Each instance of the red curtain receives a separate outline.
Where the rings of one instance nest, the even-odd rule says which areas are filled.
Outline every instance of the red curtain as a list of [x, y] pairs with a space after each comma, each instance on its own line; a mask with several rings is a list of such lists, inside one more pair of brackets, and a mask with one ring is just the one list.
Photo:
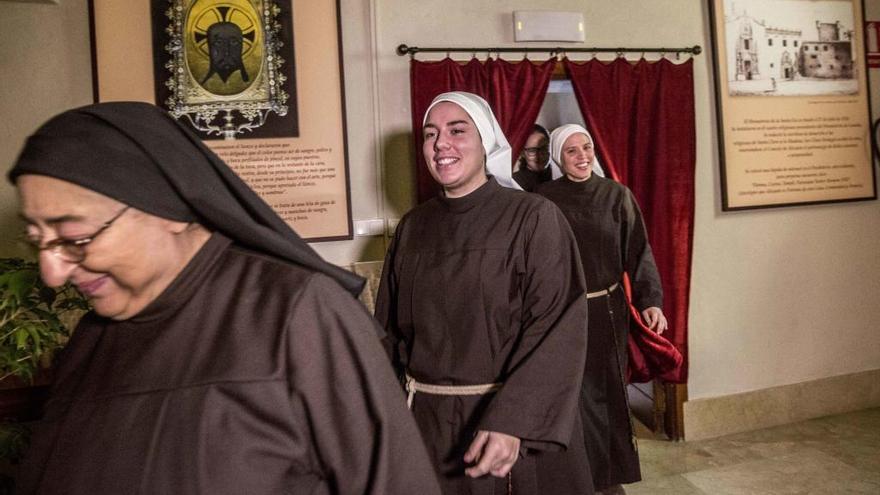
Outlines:
[[[664, 348], [664, 342], [644, 333], [645, 328], [635, 329], [635, 339], [641, 338], [643, 357], [635, 349], [636, 369], [632, 370], [634, 382], [657, 378], [676, 383], [685, 383], [687, 379], [687, 328], [694, 208], [695, 124], [692, 59], [677, 65], [665, 59], [655, 62], [641, 60], [634, 64], [621, 57], [608, 64], [595, 59], [581, 64], [565, 59], [563, 63], [571, 79], [577, 101], [603, 164], [614, 178], [632, 190], [644, 215], [651, 245], [662, 281], [664, 294], [664, 310], [670, 326], [663, 336], [676, 348]], [[657, 353], [674, 353], [676, 349], [684, 358], [681, 365], [651, 377], [651, 361], [658, 358]], [[660, 355], [660, 360], [671, 361], [675, 356]]]
[[421, 150], [423, 141], [421, 131], [424, 114], [434, 97], [441, 93], [449, 91], [466, 91], [482, 96], [490, 105], [512, 148], [513, 161], [518, 157], [537, 117], [544, 99], [551, 76], [557, 62], [555, 58], [539, 64], [526, 60], [514, 63], [498, 59], [490, 59], [482, 63], [475, 58], [463, 64], [448, 58], [435, 62], [411, 61], [411, 95], [413, 126], [416, 156], [417, 199], [420, 203], [435, 196], [440, 191], [427, 170]]

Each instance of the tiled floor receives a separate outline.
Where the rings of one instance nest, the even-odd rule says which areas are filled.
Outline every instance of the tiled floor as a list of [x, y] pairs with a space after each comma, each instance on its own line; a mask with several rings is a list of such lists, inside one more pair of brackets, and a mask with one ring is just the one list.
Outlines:
[[880, 409], [872, 409], [713, 439], [689, 442], [672, 442], [640, 438], [639, 445], [643, 482], [626, 486], [627, 495], [740, 495], [863, 494], [880, 495]]

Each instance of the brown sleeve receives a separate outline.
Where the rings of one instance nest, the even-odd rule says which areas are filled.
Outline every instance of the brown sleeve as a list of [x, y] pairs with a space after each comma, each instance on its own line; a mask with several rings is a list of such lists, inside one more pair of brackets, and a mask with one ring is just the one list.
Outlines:
[[376, 325], [361, 304], [345, 292], [339, 285], [322, 275], [313, 275], [296, 302], [290, 321], [289, 377], [294, 410], [301, 409], [307, 420], [315, 451], [322, 471], [337, 493], [380, 494], [440, 494], [435, 474], [414, 421], [405, 404], [405, 399], [377, 338]]
[[519, 437], [531, 448], [554, 450], [567, 447], [575, 421], [579, 418], [577, 409], [586, 354], [587, 334], [587, 308], [585, 284], [575, 239], [568, 223], [555, 205], [546, 200], [524, 228], [531, 233], [523, 242], [524, 272], [521, 278], [521, 291], [524, 308], [519, 339], [512, 353], [502, 389], [496, 393], [479, 425], [479, 429], [502, 432]]
[[381, 341], [386, 353], [391, 360], [392, 366], [401, 381], [406, 360], [405, 351], [397, 323], [397, 310], [396, 306], [398, 291], [398, 282], [394, 267], [394, 261], [399, 241], [398, 236], [403, 228], [403, 221], [401, 221], [396, 230], [395, 236], [387, 250], [376, 298], [374, 316], [382, 330]]
[[632, 283], [633, 305], [640, 311], [650, 307], [662, 307], [663, 298], [660, 278], [648, 239], [647, 232], [641, 212], [634, 197], [629, 189], [626, 189], [622, 204], [623, 214], [621, 247], [623, 251], [622, 256], [625, 272], [629, 274]]

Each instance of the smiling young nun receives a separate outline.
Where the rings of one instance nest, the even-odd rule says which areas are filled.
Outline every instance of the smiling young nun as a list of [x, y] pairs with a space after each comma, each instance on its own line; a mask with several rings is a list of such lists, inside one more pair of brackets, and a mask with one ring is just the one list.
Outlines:
[[641, 213], [630, 190], [618, 182], [595, 174], [596, 158], [592, 137], [582, 126], [570, 124], [554, 129], [550, 139], [551, 157], [565, 175], [560, 179], [540, 185], [536, 192], [556, 204], [568, 220], [576, 237], [589, 291], [589, 335], [581, 416], [583, 420], [586, 445], [595, 488], [609, 494], [622, 492], [621, 484], [640, 480], [639, 461], [630, 421], [626, 395], [625, 368], [627, 364], [627, 336], [629, 325], [629, 307], [620, 281], [625, 271], [632, 282], [633, 304], [642, 313], [648, 326], [659, 333], [665, 330], [667, 324], [662, 312], [662, 289]]
[[[388, 333], [385, 341], [394, 364], [406, 384], [412, 410], [439, 475], [444, 494], [592, 494], [577, 407], [587, 342], [585, 288], [573, 234], [558, 209], [542, 197], [512, 189], [510, 148], [487, 102], [475, 95], [456, 91], [436, 96], [423, 119], [424, 155], [431, 174], [444, 190], [443, 195], [417, 206], [401, 219], [385, 262], [375, 315]], [[551, 245], [555, 256], [546, 256]]]
[[174, 493], [179, 494], [277, 494], [282, 493], [385, 494], [440, 493], [434, 472], [375, 331], [379, 330], [355, 297], [364, 281], [322, 260], [289, 226], [193, 134], [154, 105], [120, 102], [91, 105], [65, 112], [46, 123], [29, 138], [9, 177], [19, 191], [29, 239], [38, 250], [42, 277], [52, 287], [70, 281], [88, 297], [94, 309], [84, 316], [58, 362], [55, 384], [17, 479], [17, 493], [66, 494]]

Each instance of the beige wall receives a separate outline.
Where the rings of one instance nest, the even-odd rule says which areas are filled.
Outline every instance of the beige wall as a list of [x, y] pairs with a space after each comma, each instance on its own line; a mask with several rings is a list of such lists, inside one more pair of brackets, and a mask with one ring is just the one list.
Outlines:
[[21, 230], [16, 215], [17, 196], [4, 175], [17, 155], [25, 137], [39, 125], [60, 110], [92, 102], [87, 0], [64, 0], [58, 4], [3, 2], [0, 14], [0, 74], [4, 75], [0, 98], [0, 169], [4, 174], [0, 181], [0, 255], [15, 254], [15, 245], [7, 242]]
[[[710, 53], [704, 52], [694, 64], [697, 132], [696, 214], [690, 321], [691, 373], [689, 392], [692, 399], [721, 396], [880, 368], [880, 340], [875, 329], [880, 317], [880, 201], [726, 213], [721, 213]], [[519, 9], [578, 10], [585, 14], [588, 46], [709, 46], [708, 14], [703, 0], [513, 0], [505, 2], [465, 0], [423, 3], [406, 0], [342, 0], [352, 198], [355, 219], [397, 218], [412, 205], [408, 59], [393, 52], [399, 42], [417, 46], [512, 46], [511, 11]], [[0, 101], [0, 144], [4, 167], [14, 158], [24, 136], [40, 121], [64, 108], [90, 101], [85, 0], [62, 0], [60, 5], [4, 3], [4, 15], [0, 17], [0, 62], [7, 80]], [[338, 263], [381, 258], [384, 247], [382, 238], [359, 238], [353, 241], [315, 245], [324, 256]], [[0, 232], [14, 233], [14, 195], [6, 184], [0, 185]], [[868, 0], [868, 19], [880, 17], [880, 0]], [[875, 109], [880, 98], [873, 90]]]

